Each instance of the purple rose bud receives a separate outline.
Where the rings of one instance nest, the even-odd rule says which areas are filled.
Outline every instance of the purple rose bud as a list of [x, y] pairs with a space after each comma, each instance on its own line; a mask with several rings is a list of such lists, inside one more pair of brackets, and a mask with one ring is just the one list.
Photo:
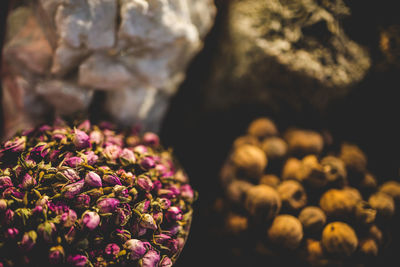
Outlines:
[[77, 150], [81, 150], [87, 148], [89, 148], [91, 145], [89, 138], [89, 137], [85, 132], [78, 129], [75, 129], [73, 138], [73, 142]]
[[14, 214], [15, 214], [13, 210], [9, 209], [7, 209], [6, 213], [5, 211], [5, 216], [4, 218], [5, 224], [10, 224], [12, 223], [14, 218]]
[[156, 222], [151, 214], [143, 214], [140, 221], [140, 226], [141, 226], [147, 229], [156, 230], [157, 228]]
[[22, 238], [21, 242], [19, 244], [20, 248], [24, 251], [27, 252], [31, 250], [34, 246], [36, 244], [37, 234], [35, 231], [30, 231], [26, 233], [25, 233]]
[[45, 242], [50, 243], [53, 241], [54, 236], [56, 232], [56, 227], [54, 223], [52, 222], [46, 221], [43, 223], [39, 224], [37, 228], [37, 232], [39, 235]]
[[136, 205], [136, 208], [139, 212], [144, 213], [148, 212], [148, 211], [150, 207], [150, 200], [146, 200], [142, 201]]
[[171, 205], [171, 201], [169, 199], [165, 198], [159, 198], [158, 201], [162, 209], [168, 209]]
[[150, 192], [153, 188], [153, 183], [149, 177], [145, 176], [139, 176], [136, 181], [137, 185], [143, 190], [147, 192]]
[[90, 142], [94, 144], [100, 144], [103, 140], [103, 134], [99, 131], [95, 130], [90, 133]]
[[[56, 149], [56, 150], [51, 151], [49, 158], [52, 163], [56, 162], [59, 158], [59, 156], [61, 153], [61, 151]], [[28, 163], [30, 168], [34, 168], [36, 164], [34, 161], [33, 161], [27, 160], [26, 163], [28, 166]], [[29, 161], [29, 163], [27, 162]]]
[[66, 143], [67, 139], [66, 135], [61, 133], [55, 133], [54, 135], [53, 133], [52, 139], [58, 142], [62, 143]]
[[156, 224], [161, 224], [163, 220], [163, 212], [161, 211], [154, 211], [152, 216], [153, 216], [154, 221], [155, 219]]
[[135, 153], [142, 154], [146, 154], [148, 151], [147, 147], [143, 145], [138, 145], [134, 147], [133, 150]]
[[89, 151], [85, 152], [85, 153], [87, 161], [88, 164], [90, 165], [94, 165], [97, 161], [99, 157], [96, 155], [94, 151]]
[[0, 213], [4, 212], [5, 211], [6, 211], [8, 204], [7, 206], [7, 201], [3, 199], [0, 199]]
[[166, 256], [160, 261], [159, 266], [160, 267], [172, 267], [173, 265], [172, 260], [168, 257]]
[[3, 192], [2, 197], [8, 199], [6, 198], [14, 197], [19, 199], [23, 199], [24, 195], [24, 193], [20, 192], [17, 188], [13, 187], [7, 187]]
[[74, 169], [67, 169], [63, 171], [62, 170], [62, 174], [71, 182], [75, 182], [81, 179], [78, 174]]
[[146, 252], [147, 248], [145, 243], [137, 239], [131, 239], [127, 241], [126, 241], [123, 246], [126, 250], [131, 260], [136, 260], [142, 258], [143, 256]]
[[154, 133], [150, 132], [146, 132], [143, 137], [143, 141], [146, 145], [153, 146], [158, 146], [160, 142], [158, 135], [157, 135]]
[[136, 162], [136, 158], [132, 150], [128, 149], [129, 148], [124, 148], [120, 154], [119, 157], [122, 164], [126, 166], [132, 164], [134, 164]]
[[185, 184], [181, 186], [180, 189], [181, 196], [186, 200], [190, 202], [193, 201], [194, 196], [194, 192], [192, 188], [189, 184]]
[[163, 185], [162, 184], [160, 180], [157, 180], [153, 182], [153, 186], [152, 190], [156, 191], [156, 192], [160, 189], [161, 189]]
[[159, 253], [154, 250], [149, 250], [143, 257], [140, 263], [140, 266], [143, 267], [157, 267], [160, 260], [160, 256]]
[[69, 255], [67, 259], [67, 262], [71, 265], [77, 267], [83, 267], [87, 264], [88, 260], [86, 256], [81, 255], [77, 254], [79, 255]]
[[14, 239], [18, 236], [19, 232], [20, 231], [16, 228], [8, 228], [5, 233], [5, 237], [9, 239]]
[[165, 219], [166, 217], [167, 221], [177, 221], [182, 220], [183, 216], [182, 217], [182, 212], [178, 207], [174, 206], [173, 206], [169, 208], [168, 209], [165, 214]]
[[77, 128], [83, 131], [89, 131], [91, 126], [91, 124], [89, 120], [86, 120], [84, 121], [80, 124], [79, 125]]
[[121, 152], [121, 148], [119, 146], [115, 145], [108, 145], [103, 151], [103, 155], [108, 159], [113, 161], [116, 160], [119, 156]]
[[96, 212], [90, 211], [86, 211], [82, 216], [82, 222], [85, 227], [91, 231], [98, 227], [98, 226], [100, 222], [100, 217]]
[[26, 146], [26, 137], [24, 136], [20, 137], [16, 137], [12, 140], [8, 141], [4, 143], [4, 151], [10, 151], [13, 153], [18, 153], [24, 151]]
[[11, 178], [7, 176], [1, 176], [0, 179], [0, 190], [5, 188], [12, 187], [13, 185]]
[[168, 234], [172, 236], [175, 236], [176, 235], [183, 230], [183, 228], [179, 223], [175, 223], [169, 228], [168, 229]]
[[154, 159], [150, 156], [145, 156], [147, 157], [143, 157], [140, 161], [140, 165], [144, 170], [148, 170], [153, 168], [155, 167], [155, 163]]
[[45, 143], [40, 143], [33, 148], [32, 149], [29, 156], [36, 161], [40, 161], [45, 158], [48, 154], [50, 150], [49, 148], [46, 148], [47, 144]]
[[98, 208], [100, 213], [111, 213], [115, 211], [120, 202], [118, 199], [112, 198], [107, 198], [100, 200], [97, 204], [97, 208]]
[[91, 187], [102, 187], [102, 181], [100, 177], [97, 173], [93, 172], [89, 172], [85, 177], [85, 184]]
[[127, 231], [129, 230], [121, 229], [116, 229], [112, 234], [113, 238], [114, 237], [121, 242], [123, 242], [123, 243], [130, 239], [131, 239], [131, 232]]
[[36, 205], [39, 206], [46, 207], [48, 206], [50, 202], [49, 200], [49, 196], [43, 196], [43, 197], [38, 200], [37, 199]]
[[162, 244], [163, 245], [167, 243], [167, 241], [171, 239], [172, 238], [168, 235], [164, 234], [158, 234], [160, 235], [155, 235], [154, 238], [155, 242], [159, 244]]
[[34, 207], [36, 208], [32, 209], [32, 213], [33, 215], [37, 215], [42, 214], [43, 210], [43, 207], [41, 206], [36, 206]]
[[48, 255], [49, 262], [50, 264], [55, 265], [62, 263], [64, 258], [65, 254], [64, 250], [62, 246], [54, 246], [56, 247], [51, 247], [49, 251], [49, 257]]
[[61, 191], [64, 193], [64, 197], [71, 199], [75, 197], [76, 195], [80, 194], [84, 186], [85, 182], [83, 179], [79, 181], [68, 185], [64, 187], [65, 188]]
[[120, 252], [120, 248], [117, 244], [113, 243], [108, 244], [105, 248], [105, 253], [106, 255], [114, 257], [115, 256]]
[[78, 208], [85, 209], [89, 208], [90, 204], [90, 196], [86, 194], [79, 194], [75, 199], [74, 204], [75, 202], [75, 207]]
[[77, 219], [77, 215], [75, 211], [71, 209], [67, 209], [69, 210], [65, 212], [61, 215], [60, 220], [61, 224], [65, 227], [69, 227], [73, 226], [75, 222]]
[[81, 164], [83, 163], [83, 159], [79, 157], [74, 156], [76, 157], [71, 157], [67, 159], [66, 159], [64, 163], [68, 166], [74, 168], [75, 168]]
[[32, 188], [37, 184], [35, 179], [30, 175], [27, 173], [26, 173], [23, 178], [20, 187], [26, 190]]
[[116, 176], [112, 175], [108, 175], [108, 174], [103, 176], [103, 180], [106, 184], [114, 186], [115, 185], [122, 185], [120, 179]]

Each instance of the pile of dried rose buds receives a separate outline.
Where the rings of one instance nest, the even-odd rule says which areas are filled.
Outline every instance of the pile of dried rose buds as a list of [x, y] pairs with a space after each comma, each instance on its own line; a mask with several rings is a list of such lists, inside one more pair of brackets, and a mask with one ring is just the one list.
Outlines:
[[192, 190], [187, 177], [174, 158], [170, 151], [163, 149], [156, 134], [148, 132], [143, 134], [119, 131], [106, 123], [95, 126], [86, 121], [73, 128], [69, 127], [65, 121], [57, 120], [53, 126], [46, 125], [22, 132], [0, 146], [0, 266], [46, 266], [50, 264], [60, 266], [124, 266], [163, 267], [172, 266], [183, 247], [189, 231], [192, 214], [192, 204], [198, 193]]
[[235, 139], [229, 155], [221, 170], [220, 179], [225, 195], [217, 201], [218, 212], [223, 214], [223, 229], [231, 246], [236, 243], [239, 250], [252, 250], [262, 256], [277, 257], [291, 257], [313, 266], [341, 266], [346, 263], [350, 266], [362, 266], [375, 260], [388, 243], [393, 228], [389, 228], [398, 222], [400, 206], [400, 181], [387, 180], [381, 184], [368, 169], [367, 155], [356, 145], [348, 143], [334, 144], [331, 134], [303, 129], [287, 129], [282, 135], [273, 121], [267, 118], [258, 118], [250, 123], [246, 134]]

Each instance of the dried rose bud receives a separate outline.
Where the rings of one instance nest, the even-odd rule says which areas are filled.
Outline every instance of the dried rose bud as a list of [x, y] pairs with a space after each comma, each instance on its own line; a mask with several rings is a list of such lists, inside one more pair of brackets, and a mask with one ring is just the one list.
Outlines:
[[61, 175], [71, 182], [76, 182], [81, 179], [78, 174], [74, 169], [67, 169], [58, 174]]
[[78, 129], [75, 129], [73, 138], [73, 142], [77, 150], [81, 150], [87, 148], [91, 146], [90, 139], [89, 137], [85, 132]]
[[279, 195], [275, 189], [266, 185], [257, 185], [250, 188], [247, 192], [245, 200], [245, 207], [249, 214], [255, 218], [259, 221], [266, 221], [271, 219], [279, 213], [282, 204]]
[[261, 140], [267, 137], [274, 136], [278, 135], [278, 130], [274, 122], [270, 119], [266, 117], [261, 117], [252, 121], [249, 125], [247, 130], [248, 134], [249, 134], [258, 138]]
[[158, 228], [156, 222], [151, 214], [145, 213], [147, 214], [143, 214], [140, 221], [140, 226], [147, 229], [156, 230]]
[[120, 180], [117, 176], [113, 175], [104, 175], [103, 177], [103, 181], [107, 184], [112, 186], [117, 185], [122, 185]]
[[283, 166], [281, 176], [282, 180], [299, 180], [300, 182], [299, 174], [302, 164], [302, 163], [299, 159], [295, 158], [288, 158]]
[[15, 214], [13, 210], [9, 209], [7, 209], [5, 213], [4, 220], [5, 224], [10, 224], [12, 223], [14, 218], [14, 214]]
[[151, 169], [155, 167], [155, 160], [150, 156], [145, 156], [147, 157], [143, 157], [140, 161], [140, 163], [139, 163], [142, 169], [147, 170]]
[[303, 238], [303, 232], [302, 225], [299, 220], [295, 217], [290, 215], [278, 215], [273, 221], [267, 232], [269, 241], [274, 244], [288, 249], [295, 249], [299, 247], [300, 243]]
[[86, 256], [77, 254], [78, 255], [69, 255], [67, 259], [67, 262], [71, 265], [77, 267], [82, 267], [86, 266], [87, 262], [88, 262], [88, 258]]
[[264, 171], [267, 165], [267, 158], [264, 152], [258, 147], [251, 145], [242, 145], [242, 146], [235, 148], [230, 157], [231, 161], [241, 174], [250, 179], [254, 180], [258, 180]]
[[26, 136], [21, 136], [23, 137], [16, 137], [12, 140], [6, 141], [4, 144], [4, 149], [2, 150], [0, 150], [0, 154], [2, 152], [9, 151], [13, 153], [18, 153], [24, 151], [26, 147]]
[[338, 256], [351, 256], [355, 251], [358, 245], [358, 239], [355, 232], [352, 227], [345, 223], [337, 221], [338, 222], [333, 222], [328, 224], [324, 229], [322, 233], [322, 244], [324, 248], [328, 253]]
[[267, 185], [274, 188], [277, 188], [281, 181], [280, 180], [278, 176], [271, 174], [264, 174], [260, 179], [259, 183], [262, 184]]
[[321, 161], [322, 168], [325, 175], [327, 181], [330, 185], [338, 187], [342, 187], [346, 185], [347, 183], [347, 173], [345, 165], [343, 161], [339, 158], [332, 156], [325, 156]]
[[50, 243], [53, 241], [54, 236], [56, 232], [56, 227], [54, 223], [49, 221], [46, 221], [38, 225], [37, 230], [38, 235], [42, 238], [45, 242]]
[[323, 151], [324, 143], [322, 136], [317, 132], [310, 130], [294, 129], [290, 129], [284, 133], [284, 138], [287, 143], [288, 147], [289, 153], [299, 155], [315, 154], [319, 154]]
[[286, 142], [281, 138], [277, 137], [271, 137], [266, 139], [265, 139], [261, 145], [261, 147], [267, 156], [268, 159], [273, 160], [283, 159], [286, 155], [288, 150]]
[[96, 212], [92, 211], [86, 211], [86, 212], [82, 214], [82, 222], [83, 226], [91, 231], [92, 231], [97, 228], [100, 223], [100, 217]]
[[11, 178], [7, 176], [1, 176], [0, 179], [0, 190], [10, 187], [13, 187], [13, 184]]
[[22, 180], [21, 187], [26, 190], [34, 187], [37, 183], [35, 179], [30, 175], [27, 173], [26, 173], [23, 178]]
[[89, 139], [91, 143], [99, 145], [97, 144], [100, 144], [103, 140], [104, 138], [102, 132], [97, 130], [95, 130], [91, 132], [89, 136]]
[[37, 234], [35, 231], [29, 231], [24, 234], [20, 243], [19, 242], [19, 246], [23, 251], [27, 252], [31, 250], [34, 246], [36, 244]]
[[243, 180], [235, 180], [229, 184], [226, 189], [226, 194], [228, 199], [233, 203], [238, 204], [242, 204], [245, 199], [247, 191], [252, 187], [255, 185]]
[[149, 132], [145, 132], [143, 136], [143, 140], [144, 144], [151, 146], [158, 146], [160, 143], [159, 137], [155, 133]]
[[121, 152], [121, 150], [120, 146], [114, 145], [110, 144], [112, 145], [105, 146], [107, 147], [103, 150], [103, 153], [104, 157], [108, 159], [108, 160], [115, 161], [119, 156]]
[[150, 192], [153, 188], [153, 183], [149, 177], [145, 176], [138, 176], [136, 182], [139, 187], [140, 188], [147, 192]]
[[91, 187], [102, 187], [102, 181], [100, 177], [97, 173], [93, 172], [88, 172], [86, 176], [85, 177], [84, 182], [85, 180], [85, 185], [87, 185]]
[[145, 247], [147, 247], [146, 243], [143, 242], [137, 239], [131, 239], [127, 241], [126, 241], [123, 246], [124, 248], [127, 252], [131, 260], [137, 260], [143, 257], [146, 252], [147, 248]]
[[190, 203], [193, 202], [194, 198], [194, 192], [192, 188], [189, 184], [185, 184], [181, 186], [180, 185], [179, 191], [180, 189], [181, 197]]
[[178, 221], [182, 220], [183, 217], [181, 209], [175, 206], [172, 206], [168, 208], [165, 214], [165, 217], [167, 221]]
[[77, 219], [77, 215], [75, 211], [71, 209], [67, 209], [69, 210], [65, 212], [61, 215], [60, 220], [60, 222], [63, 226], [68, 228], [75, 224], [74, 223]]
[[371, 207], [377, 211], [377, 217], [384, 219], [388, 219], [392, 217], [394, 215], [395, 209], [395, 204], [393, 198], [386, 194], [382, 192], [377, 192], [369, 197], [368, 202], [371, 206]]
[[115, 211], [120, 202], [118, 199], [112, 198], [107, 198], [100, 200], [97, 204], [97, 208], [98, 208], [100, 213], [111, 213]]
[[96, 153], [92, 151], [88, 151], [83, 155], [85, 155], [87, 163], [90, 165], [93, 165], [98, 161], [99, 157], [95, 154]]
[[168, 256], [164, 256], [161, 260], [158, 266], [161, 267], [172, 267], [173, 265], [172, 261]]
[[136, 153], [140, 155], [142, 155], [147, 154], [148, 150], [146, 146], [142, 145], [138, 145], [134, 147], [133, 150]]
[[8, 228], [5, 233], [5, 237], [9, 239], [14, 239], [18, 236], [19, 232], [20, 231], [16, 228]]
[[135, 163], [136, 162], [136, 158], [132, 150], [128, 149], [129, 148], [124, 148], [121, 153], [120, 152], [119, 158], [122, 164], [122, 165], [127, 166]]
[[139, 266], [142, 267], [157, 267], [160, 260], [160, 256], [159, 253], [154, 250], [149, 250], [143, 257], [140, 261]]
[[345, 218], [352, 215], [355, 209], [358, 200], [348, 192], [344, 190], [334, 189], [330, 189], [323, 194], [320, 199], [319, 203], [321, 208], [328, 216], [335, 217]]
[[300, 213], [298, 217], [303, 226], [304, 231], [307, 232], [318, 232], [322, 229], [325, 224], [327, 219], [326, 216], [322, 210], [318, 207], [312, 206], [308, 206], [303, 209]]
[[83, 163], [84, 160], [80, 157], [71, 157], [69, 158], [64, 161], [66, 165], [72, 168], [76, 168], [78, 166]]
[[113, 243], [111, 243], [106, 246], [104, 251], [106, 255], [114, 257], [120, 252], [120, 248], [117, 244]]
[[286, 209], [290, 211], [294, 211], [302, 208], [306, 205], [307, 201], [307, 196], [303, 187], [300, 183], [294, 180], [286, 180], [288, 181], [284, 181], [278, 186], [277, 191], [279, 195], [282, 202], [282, 208]]
[[64, 259], [65, 255], [65, 254], [64, 250], [62, 246], [55, 246], [50, 248], [48, 257], [49, 261], [49, 263], [54, 265], [62, 263]]
[[64, 188], [62, 191], [64, 195], [67, 199], [71, 199], [82, 192], [85, 182], [83, 179], [79, 181], [68, 185], [64, 187]]

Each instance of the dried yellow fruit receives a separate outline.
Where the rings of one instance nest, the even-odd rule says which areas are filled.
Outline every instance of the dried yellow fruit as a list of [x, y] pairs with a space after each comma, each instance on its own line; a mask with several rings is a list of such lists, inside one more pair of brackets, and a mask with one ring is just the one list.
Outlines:
[[282, 180], [289, 180], [291, 179], [301, 181], [299, 177], [299, 174], [301, 167], [302, 164], [300, 160], [296, 158], [290, 158], [288, 159], [287, 159], [282, 169], [282, 173], [281, 176]]
[[301, 155], [312, 154], [319, 154], [323, 151], [324, 143], [322, 136], [317, 132], [311, 130], [291, 129], [284, 134], [284, 139], [287, 141], [289, 153]]
[[258, 180], [263, 173], [267, 165], [267, 158], [264, 152], [258, 147], [253, 145], [245, 144], [234, 149], [233, 153], [231, 155], [231, 160], [233, 164], [238, 170], [240, 174], [248, 178]]
[[334, 189], [330, 189], [323, 194], [320, 199], [319, 203], [321, 208], [328, 216], [338, 218], [342, 218], [347, 217], [353, 215], [356, 205], [358, 201], [352, 194], [344, 190]]
[[313, 206], [306, 206], [300, 213], [298, 217], [303, 226], [304, 231], [307, 232], [317, 232], [321, 230], [324, 226], [326, 222], [326, 216], [324, 212], [319, 207]]
[[379, 218], [386, 219], [391, 218], [393, 215], [395, 211], [395, 204], [393, 198], [386, 194], [382, 192], [378, 192], [370, 196], [368, 201], [371, 206], [372, 207], [377, 210], [377, 214]]
[[279, 215], [275, 218], [267, 232], [269, 241], [274, 244], [288, 249], [296, 249], [300, 244], [302, 240], [303, 236], [303, 231], [302, 226], [299, 220], [295, 217], [291, 215], [285, 215]]
[[249, 134], [258, 138], [261, 140], [267, 137], [274, 136], [278, 135], [279, 133], [277, 128], [274, 122], [270, 119], [265, 117], [261, 117], [256, 119], [251, 122], [249, 126], [247, 131], [248, 133]]
[[259, 182], [260, 184], [264, 184], [270, 186], [274, 188], [277, 188], [281, 181], [280, 180], [278, 176], [271, 174], [266, 174], [261, 177]]
[[268, 159], [273, 160], [281, 159], [285, 157], [287, 153], [288, 148], [286, 143], [282, 138], [276, 137], [271, 137], [266, 139], [265, 139], [261, 145], [261, 147], [266, 154], [268, 158]]
[[339, 256], [350, 256], [354, 253], [357, 248], [358, 244], [358, 239], [356, 234], [352, 227], [347, 224], [343, 222], [336, 221], [328, 224], [324, 229], [322, 233], [322, 238], [321, 242], [323, 247], [326, 252]]
[[302, 185], [298, 182], [294, 180], [286, 180], [288, 181], [284, 181], [278, 186], [277, 190], [281, 199], [282, 203], [282, 208], [286, 209], [288, 211], [293, 211], [298, 210], [302, 208], [306, 205], [307, 201], [307, 196], [305, 191]]
[[247, 192], [245, 202], [245, 207], [249, 214], [255, 218], [260, 221], [266, 221], [271, 219], [275, 217], [279, 212], [281, 208], [281, 200], [277, 191], [273, 188], [269, 186], [265, 185], [257, 185], [250, 188]]

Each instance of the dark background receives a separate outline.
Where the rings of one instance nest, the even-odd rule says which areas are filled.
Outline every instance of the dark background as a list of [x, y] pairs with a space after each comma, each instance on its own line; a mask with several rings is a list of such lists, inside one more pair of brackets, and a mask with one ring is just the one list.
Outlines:
[[[199, 193], [199, 198], [195, 205], [195, 212], [189, 238], [184, 249], [175, 266], [179, 267], [196, 266], [282, 266], [294, 263], [289, 261], [273, 262], [263, 262], [249, 253], [239, 259], [232, 257], [230, 246], [220, 236], [215, 224], [219, 217], [211, 211], [214, 201], [222, 192], [218, 182], [218, 172], [229, 151], [233, 139], [242, 134], [251, 120], [262, 115], [271, 116], [282, 130], [291, 125], [316, 129], [327, 129], [333, 134], [335, 142], [348, 141], [358, 144], [368, 155], [369, 163], [368, 168], [382, 181], [399, 178], [400, 157], [399, 102], [397, 95], [400, 88], [400, 69], [394, 64], [390, 64], [383, 70], [376, 67], [385, 60], [379, 49], [379, 31], [384, 27], [395, 24], [399, 25], [400, 21], [394, 1], [345, 1], [352, 11], [352, 15], [343, 21], [343, 25], [350, 38], [367, 47], [371, 53], [373, 66], [363, 81], [345, 98], [336, 101], [329, 106], [326, 113], [322, 114], [310, 108], [301, 113], [295, 113], [283, 106], [279, 113], [272, 113], [266, 106], [252, 105], [238, 105], [222, 111], [205, 109], [204, 85], [210, 75], [210, 66], [215, 55], [226, 12], [229, 1], [217, 0], [218, 13], [216, 23], [206, 40], [204, 50], [197, 55], [189, 67], [186, 79], [173, 99], [162, 126], [160, 134], [165, 146], [173, 147], [176, 155], [189, 174], [192, 185]], [[396, 253], [400, 252], [399, 242], [394, 242], [379, 259], [379, 266], [398, 266]], [[2, 40], [7, 2], [3, 0], [0, 3], [0, 45]]]

